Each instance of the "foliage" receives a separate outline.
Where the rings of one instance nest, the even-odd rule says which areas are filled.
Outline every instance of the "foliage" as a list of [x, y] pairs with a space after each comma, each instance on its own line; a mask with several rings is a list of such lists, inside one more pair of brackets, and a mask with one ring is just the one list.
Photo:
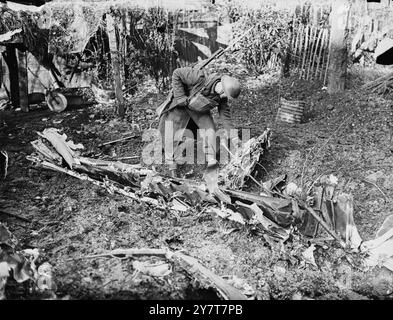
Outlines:
[[91, 37], [95, 34], [97, 29], [102, 25], [102, 17], [105, 12], [103, 8], [96, 8], [89, 5], [80, 5], [76, 6], [71, 4], [59, 4], [53, 3], [48, 7], [47, 12], [41, 14], [43, 22], [51, 31], [50, 48], [51, 52], [62, 55], [67, 53], [76, 52], [81, 52], [84, 48]]
[[[125, 10], [118, 8], [112, 7], [109, 14], [114, 18], [116, 26], [117, 50], [121, 73], [124, 93], [134, 94], [140, 84], [144, 83], [148, 76], [153, 78], [159, 90], [167, 89], [169, 85], [172, 72], [176, 65], [176, 60], [177, 56], [173, 45], [174, 41], [174, 21], [176, 17], [160, 8]], [[92, 78], [94, 83], [100, 82], [104, 87], [110, 87], [113, 79], [112, 70], [112, 66], [110, 62], [112, 58], [109, 53], [109, 48], [105, 33], [98, 29], [95, 37], [90, 40], [84, 52], [83, 62], [89, 62], [92, 66], [87, 71]], [[126, 23], [128, 28], [123, 28]]]
[[265, 5], [256, 10], [251, 10], [244, 8], [233, 6], [228, 6], [228, 12], [230, 19], [234, 24], [234, 37], [238, 37], [253, 26], [255, 26], [253, 30], [244, 37], [240, 45], [241, 49], [236, 55], [235, 60], [243, 62], [248, 69], [257, 73], [262, 73], [269, 70], [273, 70], [280, 67], [282, 58], [285, 50], [289, 44], [290, 38], [290, 24], [292, 20], [292, 15], [288, 10], [282, 9], [278, 9], [269, 5]]
[[241, 49], [231, 62], [243, 62], [249, 70], [258, 74], [269, 71], [277, 71], [281, 66], [287, 54], [293, 32], [293, 28], [301, 24], [313, 24], [326, 25], [330, 9], [330, 5], [323, 0], [317, 1], [317, 5], [308, 1], [294, 1], [289, 3], [288, 1], [264, 1], [262, 5], [260, 2], [233, 0], [223, 0], [221, 3], [222, 14], [221, 19], [225, 17], [228, 22], [233, 24], [234, 37], [239, 36], [253, 26], [256, 27], [243, 40], [240, 46]]
[[28, 49], [38, 60], [38, 61], [42, 62], [48, 57], [48, 52], [49, 30], [39, 28], [38, 18], [38, 14], [23, 11], [19, 12], [16, 12], [5, 7], [2, 8], [0, 8], [0, 34], [20, 28], [22, 31], [21, 36], [24, 44]]
[[127, 54], [124, 58], [124, 62], [128, 67], [130, 75], [130, 79], [135, 78], [139, 78], [147, 72], [155, 81], [158, 89], [166, 89], [169, 85], [171, 73], [176, 67], [176, 61], [177, 55], [174, 46], [174, 41], [175, 37], [174, 30], [174, 22], [177, 17], [164, 11], [162, 8], [151, 8], [147, 10], [132, 11], [132, 16], [131, 33], [126, 42], [128, 47]]

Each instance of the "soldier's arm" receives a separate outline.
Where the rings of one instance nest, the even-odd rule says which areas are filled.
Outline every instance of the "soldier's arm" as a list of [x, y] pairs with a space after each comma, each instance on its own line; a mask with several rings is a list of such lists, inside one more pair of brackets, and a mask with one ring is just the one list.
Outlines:
[[172, 85], [174, 96], [176, 100], [178, 105], [183, 106], [187, 105], [187, 89], [191, 87], [197, 83], [200, 76], [203, 74], [202, 71], [194, 69], [190, 67], [182, 67], [184, 68], [179, 68], [174, 71], [172, 77]]

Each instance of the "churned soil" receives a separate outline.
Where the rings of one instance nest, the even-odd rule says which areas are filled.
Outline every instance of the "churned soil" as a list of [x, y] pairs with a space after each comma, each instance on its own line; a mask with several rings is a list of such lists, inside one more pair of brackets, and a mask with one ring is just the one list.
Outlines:
[[[172, 273], [164, 277], [151, 277], [135, 272], [131, 259], [107, 258], [86, 258], [86, 256], [116, 248], [161, 248], [182, 249], [215, 273], [228, 279], [240, 278], [251, 287], [252, 297], [259, 299], [387, 299], [393, 289], [392, 274], [379, 268], [366, 275], [351, 268], [345, 253], [332, 243], [317, 247], [314, 253], [317, 267], [304, 262], [301, 254], [309, 244], [309, 240], [296, 235], [280, 246], [267, 242], [262, 235], [249, 228], [204, 212], [198, 214], [159, 211], [145, 204], [136, 203], [122, 196], [110, 194], [105, 190], [86, 182], [59, 173], [36, 168], [25, 158], [34, 151], [30, 143], [37, 138], [37, 132], [50, 127], [60, 128], [72, 141], [85, 145], [85, 153], [92, 157], [114, 157], [139, 156], [145, 143], [138, 137], [100, 149], [97, 145], [108, 140], [122, 138], [124, 134], [157, 126], [154, 111], [156, 104], [165, 96], [145, 92], [134, 98], [124, 119], [117, 119], [113, 105], [99, 105], [53, 113], [44, 108], [25, 113], [13, 111], [4, 111], [0, 147], [9, 153], [9, 170], [7, 178], [0, 184], [1, 200], [31, 223], [4, 216], [0, 218], [20, 241], [19, 248], [38, 248], [42, 250], [42, 259], [49, 262], [53, 267], [57, 285], [57, 296], [75, 299], [218, 299], [219, 295], [207, 282], [193, 274], [180, 262], [172, 263]], [[264, 155], [257, 178], [262, 182], [286, 173], [288, 181], [307, 186], [322, 175], [335, 174], [344, 191], [352, 194], [354, 199], [354, 219], [363, 240], [372, 239], [386, 217], [393, 214], [393, 174], [392, 101], [362, 91], [357, 87], [330, 96], [319, 82], [308, 82], [292, 78], [266, 81], [262, 78], [243, 76], [244, 89], [240, 98], [232, 103], [234, 121], [238, 128], [250, 128], [252, 137], [261, 134], [267, 126], [272, 130], [271, 149]], [[306, 101], [305, 122], [298, 124], [275, 121], [281, 97]], [[7, 297], [13, 299], [30, 299], [38, 297], [31, 293], [29, 283], [18, 284], [9, 279], [6, 292]], [[193, 179], [200, 179], [203, 168], [188, 165], [182, 173], [194, 170]], [[249, 181], [246, 189], [258, 192], [258, 187]], [[138, 260], [155, 261], [159, 258], [145, 257]], [[139, 163], [138, 159], [123, 162]]]

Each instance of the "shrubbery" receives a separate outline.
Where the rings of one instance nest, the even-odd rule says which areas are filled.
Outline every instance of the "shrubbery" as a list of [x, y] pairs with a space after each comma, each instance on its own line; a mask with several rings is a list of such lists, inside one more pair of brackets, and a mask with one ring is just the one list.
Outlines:
[[130, 69], [130, 72], [136, 72], [139, 66], [144, 68], [150, 76], [154, 79], [159, 90], [168, 88], [172, 72], [176, 67], [176, 60], [177, 56], [173, 45], [175, 36], [173, 31], [175, 18], [172, 14], [166, 13], [161, 8], [152, 8], [146, 11], [132, 13], [133, 16], [131, 29], [132, 29], [127, 42], [129, 55], [125, 57], [125, 62]]
[[271, 70], [277, 70], [281, 65], [281, 60], [286, 48], [290, 41], [290, 29], [293, 16], [289, 10], [275, 7], [270, 4], [262, 5], [257, 9], [246, 8], [239, 6], [229, 0], [225, 7], [230, 21], [233, 25], [232, 29], [234, 38], [238, 37], [249, 29], [254, 26], [253, 30], [245, 36], [240, 45], [241, 49], [236, 54], [233, 58], [234, 61], [241, 61], [249, 70], [258, 74]]

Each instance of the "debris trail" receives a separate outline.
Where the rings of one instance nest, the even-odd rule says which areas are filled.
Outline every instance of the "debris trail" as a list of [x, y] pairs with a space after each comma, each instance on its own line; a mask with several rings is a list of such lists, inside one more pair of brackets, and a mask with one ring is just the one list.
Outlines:
[[98, 181], [89, 177], [89, 176], [85, 174], [81, 174], [72, 170], [61, 167], [51, 163], [47, 161], [42, 161], [37, 158], [32, 156], [28, 156], [27, 159], [43, 167], [44, 168], [49, 169], [67, 174], [80, 180], [85, 180], [90, 182], [98, 186], [102, 187], [106, 189], [111, 193], [116, 192], [139, 202], [145, 202], [153, 205], [157, 208], [162, 209], [166, 209], [161, 206], [157, 200], [147, 197], [139, 197], [135, 194], [120, 187], [119, 187], [108, 181], [107, 183]]
[[[222, 296], [226, 300], [247, 300], [247, 297], [237, 289], [235, 288], [222, 278], [202, 265], [196, 258], [189, 256], [179, 251], [173, 252], [168, 249], [156, 249], [144, 248], [140, 249], [134, 248], [127, 248], [125, 249], [116, 249], [100, 254], [81, 257], [78, 259], [85, 259], [105, 257], [115, 257], [120, 255], [127, 257], [141, 256], [148, 255], [159, 256], [167, 259], [173, 261], [177, 259], [187, 264], [190, 268], [189, 272], [197, 276], [199, 275], [206, 279], [213, 284], [216, 289]], [[72, 261], [76, 259], [68, 259]]]
[[[251, 176], [263, 152], [269, 145], [270, 130], [266, 130], [261, 136], [251, 139], [233, 155], [232, 161], [221, 171], [216, 190], [208, 190], [208, 185], [195, 181], [184, 179], [173, 179], [137, 165], [80, 157], [77, 151], [70, 148], [76, 145], [65, 136], [51, 131], [51, 139], [46, 139], [45, 134], [39, 134], [43, 139], [39, 144], [37, 141], [31, 142], [38, 154], [26, 157], [38, 166], [70, 175], [78, 179], [88, 181], [105, 189], [110, 193], [118, 193], [138, 202], [146, 203], [160, 210], [200, 212], [203, 208], [209, 212], [243, 225], [257, 225], [260, 230], [278, 241], [285, 241], [294, 231], [295, 226], [302, 226], [301, 233], [309, 236], [308, 225], [317, 226], [311, 236], [317, 236], [318, 224], [343, 247], [359, 248], [361, 240], [353, 221], [353, 200], [351, 196], [343, 194], [336, 190], [337, 180], [334, 176], [323, 176], [315, 182], [310, 195], [316, 201], [312, 206], [308, 205], [299, 194], [286, 192], [292, 182], [284, 189], [277, 189], [277, 180], [285, 183], [285, 177], [265, 182], [263, 188], [267, 195], [259, 195], [234, 189], [243, 187], [245, 176]], [[58, 137], [66, 148], [54, 152], [57, 141], [52, 137]], [[59, 162], [59, 157], [67, 160], [68, 166], [73, 168], [66, 168], [64, 160]], [[236, 174], [241, 173], [241, 180]], [[295, 184], [294, 189], [300, 189]]]

